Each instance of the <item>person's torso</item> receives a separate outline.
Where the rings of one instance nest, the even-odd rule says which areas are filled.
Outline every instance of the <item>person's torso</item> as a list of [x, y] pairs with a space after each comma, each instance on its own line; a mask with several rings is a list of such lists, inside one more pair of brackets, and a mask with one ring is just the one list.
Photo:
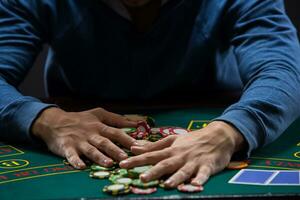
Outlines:
[[62, 1], [56, 0], [49, 8], [52, 12], [50, 23], [51, 25], [50, 50], [47, 62], [47, 85], [50, 96], [60, 96], [67, 92], [74, 95], [89, 96], [95, 96], [105, 99], [150, 99], [165, 94], [185, 94], [206, 92], [215, 88], [216, 79], [215, 66], [215, 60], [216, 50], [220, 42], [219, 34], [222, 30], [221, 20], [222, 14], [226, 1], [208, 0], [172, 0], [162, 7], [160, 15], [149, 32], [143, 33], [138, 33], [131, 22], [119, 15], [101, 1], [93, 0], [70, 0]]

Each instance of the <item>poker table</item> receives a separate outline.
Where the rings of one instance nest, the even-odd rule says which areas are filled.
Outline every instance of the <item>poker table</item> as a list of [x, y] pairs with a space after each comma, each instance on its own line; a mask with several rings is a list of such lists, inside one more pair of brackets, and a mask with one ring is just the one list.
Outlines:
[[[89, 177], [89, 169], [81, 171], [73, 168], [64, 162], [63, 158], [58, 157], [52, 154], [43, 148], [31, 147], [24, 145], [1, 143], [0, 148], [0, 199], [108, 199], [110, 198], [149, 199], [188, 198], [215, 199], [221, 199], [225, 198], [232, 199], [240, 198], [244, 199], [283, 199], [300, 199], [300, 186], [262, 186], [231, 184], [227, 182], [240, 170], [232, 170], [226, 169], [222, 172], [214, 176], [205, 184], [205, 188], [203, 192], [190, 194], [178, 192], [176, 189], [172, 190], [164, 190], [159, 188], [157, 192], [147, 196], [130, 194], [123, 196], [111, 196], [102, 192], [104, 186], [109, 184], [109, 180], [103, 180], [93, 179]], [[271, 144], [256, 151], [252, 154], [248, 168], [258, 169], [291, 170], [300, 170], [300, 119], [292, 124], [286, 132], [281, 137]], [[205, 107], [195, 107], [191, 108], [146, 110], [140, 111], [138, 114], [148, 115], [154, 118], [157, 126], [178, 126], [193, 130], [202, 128], [206, 122], [207, 123], [222, 113], [223, 108]]]

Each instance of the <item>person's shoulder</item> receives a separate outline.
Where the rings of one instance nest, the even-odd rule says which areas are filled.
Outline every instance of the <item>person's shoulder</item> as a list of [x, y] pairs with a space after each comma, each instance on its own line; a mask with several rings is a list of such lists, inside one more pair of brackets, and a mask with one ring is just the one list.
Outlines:
[[42, 12], [46, 11], [53, 12], [68, 12], [74, 10], [78, 11], [79, 10], [86, 5], [87, 5], [86, 1], [82, 0], [0, 0], [0, 3], [4, 6], [8, 7], [9, 8], [13, 8], [32, 11], [38, 11], [36, 12], [42, 11]]

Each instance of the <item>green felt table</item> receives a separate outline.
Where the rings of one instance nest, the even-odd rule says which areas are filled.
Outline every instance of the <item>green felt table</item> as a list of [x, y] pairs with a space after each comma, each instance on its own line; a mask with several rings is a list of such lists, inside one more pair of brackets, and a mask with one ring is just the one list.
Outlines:
[[[26, 146], [1, 143], [0, 148], [0, 199], [93, 199], [112, 198], [112, 196], [102, 193], [102, 187], [110, 183], [106, 180], [89, 179], [89, 170], [80, 171], [76, 170], [69, 166], [64, 164], [63, 159], [55, 156], [45, 150], [28, 148]], [[239, 170], [225, 170], [211, 178], [205, 186], [205, 190], [200, 193], [189, 194], [181, 193], [176, 190], [170, 190], [166, 191], [159, 188], [157, 192], [151, 195], [143, 196], [130, 194], [120, 198], [223, 198], [225, 197], [230, 198], [253, 197], [257, 198], [278, 197], [291, 197], [300, 198], [300, 186], [257, 186], [230, 184], [228, 182]], [[296, 121], [280, 138], [273, 143], [253, 153], [250, 159], [250, 164], [249, 168], [260, 169], [277, 169], [288, 170], [293, 169], [300, 170], [300, 121]], [[155, 118], [157, 126], [178, 126], [193, 129], [199, 129], [205, 123], [222, 113], [222, 109], [206, 108], [192, 108], [190, 109], [166, 110], [153, 112], [145, 110], [143, 114], [149, 115]]]

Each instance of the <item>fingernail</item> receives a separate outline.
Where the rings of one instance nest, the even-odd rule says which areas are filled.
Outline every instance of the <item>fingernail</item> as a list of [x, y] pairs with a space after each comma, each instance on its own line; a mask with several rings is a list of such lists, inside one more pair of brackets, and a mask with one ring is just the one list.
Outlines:
[[168, 186], [168, 187], [172, 187], [173, 181], [170, 179], [167, 180], [167, 182], [166, 180], [164, 184]]
[[118, 164], [125, 166], [129, 164], [129, 161], [125, 160], [122, 161]]
[[121, 159], [124, 159], [128, 158], [128, 155], [124, 153], [120, 153], [119, 156]]
[[109, 165], [112, 164], [112, 160], [105, 159], [104, 162], [105, 165]]
[[142, 144], [137, 141], [133, 143], [133, 146], [141, 146]]
[[201, 186], [203, 184], [198, 180], [194, 180], [190, 183], [197, 186]]
[[143, 181], [147, 181], [149, 178], [149, 174], [145, 173], [143, 174], [141, 174], [140, 177]]

